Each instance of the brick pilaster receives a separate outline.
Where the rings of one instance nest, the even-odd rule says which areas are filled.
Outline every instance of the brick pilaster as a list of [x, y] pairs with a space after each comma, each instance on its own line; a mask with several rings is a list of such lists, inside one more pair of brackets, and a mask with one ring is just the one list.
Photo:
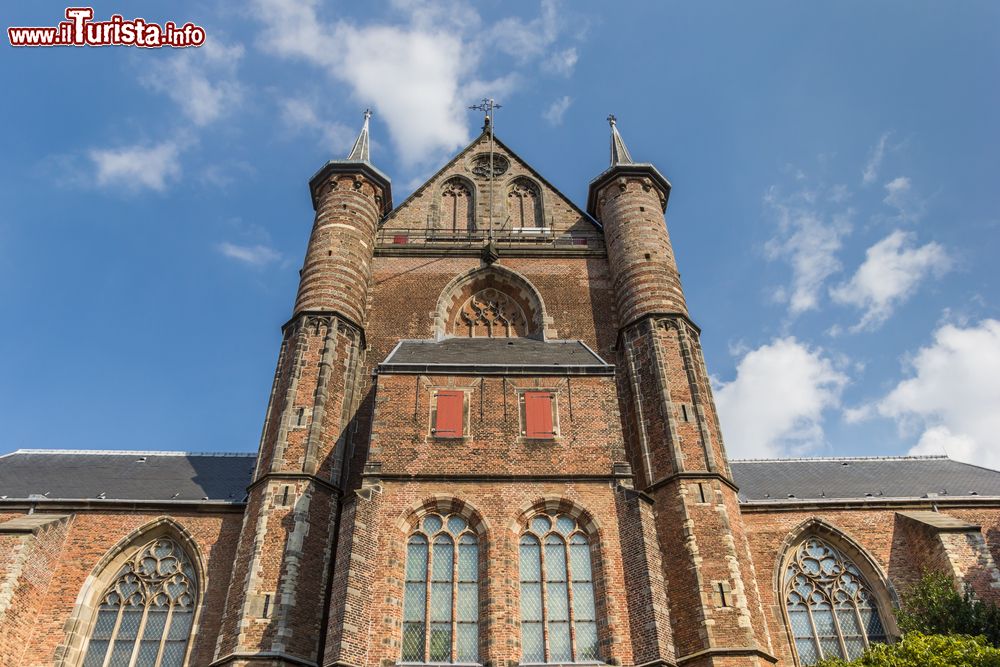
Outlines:
[[388, 203], [388, 184], [367, 163], [331, 162], [310, 183], [317, 212], [303, 268], [293, 318], [286, 324], [276, 372], [228, 594], [214, 665], [319, 665], [321, 658], [329, 584], [349, 445], [358, 404], [365, 349], [364, 331], [376, 226]]
[[678, 666], [734, 665], [751, 666], [775, 663], [738, 503], [736, 486], [732, 482], [696, 326], [690, 321], [670, 240], [662, 216], [669, 194], [670, 184], [651, 165], [629, 164], [612, 167], [591, 184], [591, 211], [604, 226], [619, 315], [618, 380], [629, 455], [638, 475], [639, 485], [653, 500], [656, 533], [666, 576], [673, 646]]

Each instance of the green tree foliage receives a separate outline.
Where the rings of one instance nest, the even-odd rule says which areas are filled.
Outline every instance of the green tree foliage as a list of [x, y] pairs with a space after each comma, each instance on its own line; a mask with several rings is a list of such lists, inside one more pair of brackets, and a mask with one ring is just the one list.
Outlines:
[[904, 596], [902, 607], [897, 616], [900, 629], [905, 633], [915, 631], [928, 634], [983, 636], [990, 645], [1000, 648], [1000, 609], [996, 604], [983, 602], [975, 598], [968, 586], [963, 594], [956, 590], [953, 581], [949, 576], [938, 573], [925, 574], [918, 584]]
[[957, 591], [951, 578], [945, 574], [929, 573], [903, 597], [903, 604], [897, 615], [899, 626], [904, 634], [901, 640], [892, 644], [874, 644], [859, 659], [849, 662], [837, 659], [824, 660], [813, 667], [1000, 667], [1000, 610], [995, 603], [985, 603], [976, 599], [967, 587], [963, 594]]
[[893, 644], [876, 644], [869, 648], [860, 659], [850, 662], [839, 660], [826, 660], [816, 664], [815, 667], [1000, 667], [1000, 650], [989, 645], [984, 637], [973, 637], [962, 635], [927, 635], [915, 631], [905, 634], [901, 640]]

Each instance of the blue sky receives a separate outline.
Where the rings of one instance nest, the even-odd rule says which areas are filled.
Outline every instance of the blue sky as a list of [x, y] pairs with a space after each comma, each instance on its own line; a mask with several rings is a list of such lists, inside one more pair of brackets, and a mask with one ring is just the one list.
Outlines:
[[[1000, 468], [1000, 270], [998, 86], [1000, 6], [993, 2], [686, 3], [666, 2], [329, 2], [257, 0], [249, 2], [95, 3], [98, 20], [114, 14], [205, 26], [208, 42], [199, 49], [72, 48], [14, 49], [4, 43], [0, 72], [5, 96], [0, 183], [0, 350], [6, 371], [0, 384], [1, 453], [24, 447], [211, 450], [255, 449], [280, 340], [279, 327], [289, 316], [312, 216], [306, 181], [325, 160], [346, 155], [366, 105], [374, 108], [372, 160], [392, 178], [397, 203], [478, 132], [481, 119], [464, 108], [489, 93], [501, 101], [496, 133], [566, 194], [583, 205], [588, 181], [607, 166], [607, 114], [612, 111], [635, 159], [655, 162], [674, 185], [667, 216], [693, 318], [699, 323], [732, 457], [940, 454]], [[4, 25], [56, 25], [66, 5], [37, 1], [5, 7]]]

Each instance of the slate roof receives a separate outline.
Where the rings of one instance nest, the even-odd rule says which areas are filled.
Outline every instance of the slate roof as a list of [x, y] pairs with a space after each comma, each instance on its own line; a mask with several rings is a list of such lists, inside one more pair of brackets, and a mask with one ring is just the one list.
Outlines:
[[207, 453], [75, 450], [18, 450], [0, 457], [0, 500], [29, 499], [34, 496], [50, 500], [70, 499], [77, 500], [201, 501], [243, 502], [251, 477], [256, 456], [252, 454], [217, 454]]
[[[196, 502], [243, 503], [253, 470], [255, 455], [248, 453], [207, 453], [76, 450], [19, 450], [0, 457], [0, 502], [32, 500]], [[742, 503], [753, 505], [779, 502], [973, 497], [1000, 498], [1000, 472], [954, 461], [945, 457], [876, 457], [864, 458], [748, 460], [730, 462]]]
[[948, 497], [1000, 497], [1000, 472], [940, 457], [808, 458], [792, 459], [731, 461], [731, 467], [734, 480], [739, 488], [741, 501], [749, 503], [804, 500], [918, 498]]
[[402, 340], [378, 367], [379, 373], [434, 373], [473, 372], [480, 374], [612, 374], [614, 367], [608, 364], [584, 343], [578, 340], [542, 341], [525, 338], [451, 338], [439, 341], [429, 340]]

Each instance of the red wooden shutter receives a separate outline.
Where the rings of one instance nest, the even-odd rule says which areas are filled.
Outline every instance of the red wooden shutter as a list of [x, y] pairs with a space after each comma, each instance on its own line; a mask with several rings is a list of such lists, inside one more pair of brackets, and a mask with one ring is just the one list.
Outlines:
[[524, 392], [525, 404], [526, 438], [543, 438], [550, 439], [554, 437], [552, 404], [553, 395], [549, 392]]
[[436, 418], [434, 436], [439, 437], [462, 437], [464, 422], [464, 391], [437, 391]]

